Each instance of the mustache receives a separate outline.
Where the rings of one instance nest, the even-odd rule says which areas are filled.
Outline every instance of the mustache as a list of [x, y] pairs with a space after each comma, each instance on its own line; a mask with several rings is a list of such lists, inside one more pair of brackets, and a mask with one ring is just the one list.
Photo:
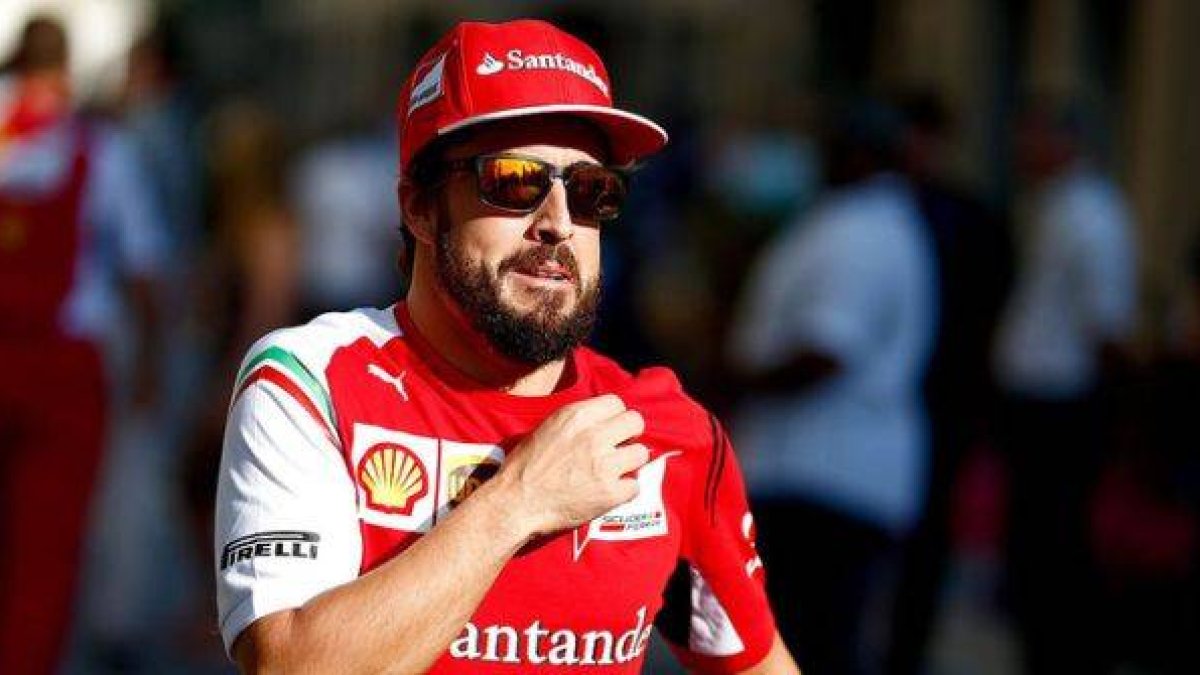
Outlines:
[[560, 244], [558, 245], [540, 245], [534, 248], [526, 249], [513, 254], [503, 259], [498, 267], [498, 274], [502, 275], [513, 270], [517, 270], [535, 268], [543, 263], [552, 262], [563, 266], [576, 281], [580, 279], [578, 264], [576, 257], [568, 246]]

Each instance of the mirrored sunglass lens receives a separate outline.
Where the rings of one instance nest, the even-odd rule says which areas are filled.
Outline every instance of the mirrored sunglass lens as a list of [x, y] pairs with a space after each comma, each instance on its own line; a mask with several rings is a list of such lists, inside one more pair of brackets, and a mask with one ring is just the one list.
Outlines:
[[584, 217], [600, 220], [610, 220], [619, 216], [626, 194], [625, 181], [616, 173], [603, 167], [580, 167], [571, 175], [569, 197], [572, 211]]
[[544, 196], [550, 184], [548, 167], [541, 163], [527, 159], [504, 157], [487, 158], [481, 163], [479, 177], [479, 186], [482, 196], [493, 205], [508, 209], [523, 210], [534, 208]]

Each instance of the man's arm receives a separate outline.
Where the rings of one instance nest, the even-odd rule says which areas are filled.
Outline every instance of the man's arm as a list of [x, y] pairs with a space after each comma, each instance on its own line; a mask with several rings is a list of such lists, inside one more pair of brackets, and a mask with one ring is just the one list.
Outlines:
[[606, 395], [567, 406], [552, 415], [513, 452], [498, 474], [440, 524], [398, 556], [363, 577], [320, 594], [302, 606], [266, 615], [247, 628], [233, 644], [234, 657], [247, 673], [352, 672], [416, 673], [426, 671], [448, 646], [481, 601], [505, 564], [523, 545], [535, 537], [582, 524], [636, 495], [636, 480], [624, 476], [648, 461], [648, 450], [639, 444], [621, 445], [643, 432], [643, 420], [638, 413], [628, 410], [617, 396]]
[[684, 557], [664, 594], [664, 607], [654, 624], [675, 655], [689, 671], [700, 673], [742, 673], [784, 675], [799, 673], [796, 665], [777, 631], [767, 593], [763, 565], [757, 550], [755, 530], [738, 461], [727, 435], [715, 416], [709, 415], [708, 424], [711, 447], [707, 470], [698, 473], [695, 489], [704, 491], [693, 496], [692, 506], [685, 515]]
[[761, 662], [750, 668], [742, 671], [741, 675], [800, 675], [800, 670], [777, 632], [770, 651]]
[[321, 594], [299, 608], [271, 614], [255, 622], [236, 640], [233, 650], [238, 664], [247, 673], [331, 672], [346, 671], [409, 673], [427, 669], [462, 627], [506, 563], [529, 537], [527, 526], [507, 507], [505, 491], [490, 482], [404, 553], [361, 578]]

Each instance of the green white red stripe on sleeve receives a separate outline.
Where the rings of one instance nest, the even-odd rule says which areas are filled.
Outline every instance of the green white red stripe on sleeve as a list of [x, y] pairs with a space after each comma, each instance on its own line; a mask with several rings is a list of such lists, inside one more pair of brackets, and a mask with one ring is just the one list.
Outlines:
[[290, 396], [336, 441], [336, 424], [331, 400], [328, 391], [292, 352], [278, 346], [269, 346], [250, 358], [237, 377], [231, 404], [237, 400], [246, 389], [257, 382], [269, 382]]

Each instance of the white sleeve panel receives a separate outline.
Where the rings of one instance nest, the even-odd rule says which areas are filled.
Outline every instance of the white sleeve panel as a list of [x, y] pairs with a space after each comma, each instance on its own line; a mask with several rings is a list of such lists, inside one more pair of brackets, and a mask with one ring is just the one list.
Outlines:
[[358, 577], [362, 546], [356, 511], [356, 492], [339, 451], [322, 428], [288, 393], [267, 380], [252, 383], [232, 405], [226, 429], [217, 496], [215, 542], [218, 606], [222, 636], [228, 651], [239, 633], [257, 619], [271, 613], [300, 606], [319, 593]]
[[728, 613], [699, 570], [693, 566], [688, 566], [692, 579], [691, 588], [691, 597], [692, 611], [690, 622], [688, 648], [697, 654], [718, 657], [740, 654], [746, 648], [735, 626]]

